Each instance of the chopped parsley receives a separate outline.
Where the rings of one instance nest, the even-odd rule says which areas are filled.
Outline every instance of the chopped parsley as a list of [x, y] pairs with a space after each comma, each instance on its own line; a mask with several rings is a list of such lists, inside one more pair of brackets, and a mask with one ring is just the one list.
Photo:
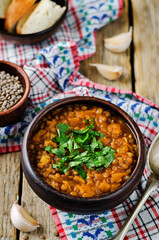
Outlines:
[[[115, 157], [115, 151], [109, 146], [104, 147], [102, 143], [99, 138], [103, 138], [103, 134], [99, 132], [91, 130], [95, 128], [92, 117], [90, 120], [90, 125], [83, 130], [74, 130], [70, 131], [68, 124], [60, 123], [56, 126], [58, 127], [57, 132], [58, 133], [54, 141], [56, 141], [59, 146], [58, 148], [53, 148], [50, 146], [45, 147], [45, 151], [50, 152], [48, 153], [53, 153], [59, 157], [61, 160], [52, 165], [53, 168], [58, 168], [60, 172], [65, 174], [69, 169], [73, 167], [79, 174], [83, 179], [86, 179], [86, 173], [83, 168], [84, 163], [88, 169], [94, 169], [98, 170], [104, 167], [107, 168], [111, 164]], [[85, 119], [84, 120], [88, 125], [89, 123]]]

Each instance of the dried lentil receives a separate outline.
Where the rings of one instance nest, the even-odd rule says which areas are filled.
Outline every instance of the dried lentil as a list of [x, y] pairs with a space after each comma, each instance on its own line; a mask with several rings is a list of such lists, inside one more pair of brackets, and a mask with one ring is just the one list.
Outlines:
[[54, 236], [59, 236], [58, 230], [55, 230], [54, 232]]
[[28, 235], [26, 234], [24, 234], [22, 238], [24, 240], [28, 240]]
[[24, 90], [23, 91], [23, 87], [20, 81], [18, 76], [14, 76], [9, 74], [4, 71], [0, 71], [0, 112], [6, 111], [7, 110], [13, 106], [22, 98]]
[[44, 235], [42, 235], [41, 234], [40, 239], [46, 239]]

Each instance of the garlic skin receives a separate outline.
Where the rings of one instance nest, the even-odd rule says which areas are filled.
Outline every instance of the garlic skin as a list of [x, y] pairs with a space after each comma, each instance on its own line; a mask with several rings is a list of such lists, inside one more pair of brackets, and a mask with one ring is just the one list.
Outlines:
[[11, 209], [11, 220], [14, 226], [15, 227], [19, 230], [25, 232], [29, 232], [34, 231], [37, 227], [41, 227], [39, 225], [39, 222], [35, 220], [35, 219], [30, 216], [30, 215], [26, 210], [26, 209], [19, 205], [15, 203], [14, 203]]
[[106, 79], [111, 81], [116, 80], [121, 76], [123, 72], [123, 68], [120, 66], [113, 65], [97, 64], [90, 64], [90, 66], [96, 67], [99, 73]]
[[129, 31], [130, 32], [123, 33], [110, 38], [105, 38], [104, 41], [104, 46], [109, 50], [115, 53], [119, 53], [123, 52], [129, 48], [127, 47], [129, 47], [132, 40], [132, 26]]

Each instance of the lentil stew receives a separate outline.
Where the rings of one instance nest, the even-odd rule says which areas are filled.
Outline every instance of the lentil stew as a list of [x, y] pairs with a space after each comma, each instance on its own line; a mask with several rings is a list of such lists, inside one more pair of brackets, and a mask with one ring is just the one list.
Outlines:
[[61, 192], [77, 197], [92, 197], [106, 195], [116, 190], [117, 189], [128, 180], [135, 166], [138, 150], [135, 138], [125, 122], [117, 116], [114, 115], [111, 111], [95, 106], [77, 104], [68, 106], [64, 109], [59, 109], [54, 111], [43, 118], [36, 133], [33, 134], [30, 145], [30, 157], [34, 163], [38, 172], [42, 177], [44, 181], [54, 188]]

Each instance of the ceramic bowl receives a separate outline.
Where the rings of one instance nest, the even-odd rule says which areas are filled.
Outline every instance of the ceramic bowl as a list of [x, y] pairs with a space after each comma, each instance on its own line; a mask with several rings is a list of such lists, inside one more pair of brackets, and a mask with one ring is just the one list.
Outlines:
[[54, 2], [55, 2], [61, 6], [66, 6], [66, 10], [65, 11], [62, 15], [54, 25], [47, 29], [36, 33], [30, 34], [20, 35], [22, 34], [11, 33], [7, 32], [4, 28], [4, 20], [0, 19], [0, 37], [5, 40], [13, 43], [20, 44], [32, 44], [43, 41], [44, 40], [48, 38], [54, 33], [56, 32], [59, 27], [62, 23], [66, 15], [68, 8], [68, 0], [54, 0]]
[[20, 81], [21, 81], [24, 91], [22, 98], [12, 107], [6, 111], [0, 112], [0, 127], [8, 126], [9, 125], [19, 122], [21, 119], [23, 117], [26, 106], [27, 99], [30, 91], [30, 81], [26, 73], [23, 69], [23, 68], [11, 62], [4, 61], [0, 61], [0, 71], [5, 71], [5, 72], [15, 76], [18, 76]]
[[[48, 106], [38, 114], [30, 124], [25, 134], [22, 146], [22, 165], [24, 173], [29, 184], [35, 193], [42, 199], [47, 203], [56, 208], [64, 211], [69, 212], [80, 214], [87, 214], [98, 213], [117, 206], [129, 197], [129, 196], [135, 189], [139, 183], [144, 169], [145, 163], [145, 145], [143, 137], [137, 125], [131, 117], [125, 112], [121, 109], [115, 105], [109, 102], [97, 98], [89, 97], [74, 97], [61, 100], [56, 102]], [[98, 106], [109, 110], [119, 117], [124, 120], [131, 130], [135, 137], [137, 142], [138, 148], [138, 158], [134, 169], [128, 181], [124, 183], [124, 184], [115, 191], [109, 194], [98, 197], [86, 198], [75, 197], [59, 192], [43, 181], [36, 171], [34, 165], [31, 161], [29, 157], [29, 144], [32, 136], [38, 127], [42, 119], [51, 111], [57, 110], [59, 108], [65, 108], [66, 105], [83, 104]]]

